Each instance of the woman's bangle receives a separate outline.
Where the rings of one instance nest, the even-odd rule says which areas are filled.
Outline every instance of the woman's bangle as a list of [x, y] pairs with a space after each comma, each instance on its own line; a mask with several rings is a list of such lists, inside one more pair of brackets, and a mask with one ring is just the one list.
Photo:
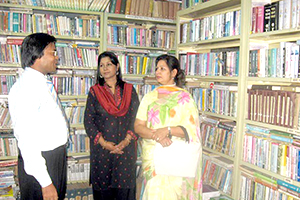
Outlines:
[[171, 132], [171, 128], [172, 127], [168, 126], [168, 135], [167, 135], [171, 140], [172, 137]]
[[128, 146], [130, 143], [131, 141], [132, 140], [127, 137], [125, 137], [125, 140], [129, 141], [128, 142]]
[[104, 140], [104, 145], [102, 146], [104, 150], [105, 149], [106, 149], [107, 142], [108, 141]]

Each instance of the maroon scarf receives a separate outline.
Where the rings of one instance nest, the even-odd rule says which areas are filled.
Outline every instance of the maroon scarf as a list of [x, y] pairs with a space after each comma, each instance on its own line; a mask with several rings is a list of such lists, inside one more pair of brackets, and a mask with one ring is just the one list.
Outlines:
[[123, 116], [128, 112], [131, 101], [131, 94], [133, 85], [125, 83], [124, 86], [123, 96], [121, 100], [121, 105], [119, 109], [112, 95], [105, 90], [105, 86], [101, 86], [98, 84], [94, 85], [91, 89], [95, 92], [97, 99], [102, 107], [111, 115], [116, 116]]

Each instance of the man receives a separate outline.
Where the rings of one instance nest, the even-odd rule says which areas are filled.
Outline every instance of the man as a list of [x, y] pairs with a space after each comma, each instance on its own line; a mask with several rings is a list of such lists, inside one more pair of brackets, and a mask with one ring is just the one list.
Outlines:
[[13, 125], [14, 134], [18, 142], [19, 153], [18, 160], [18, 172], [21, 196], [21, 200], [51, 200], [64, 199], [66, 190], [66, 146], [68, 135], [68, 126], [55, 90], [52, 83], [47, 80], [47, 75], [56, 72], [58, 58], [55, 46], [56, 40], [54, 37], [43, 33], [36, 33], [28, 36], [24, 39], [21, 48], [21, 54], [22, 66], [25, 70], [13, 86], [9, 94], [9, 107]]

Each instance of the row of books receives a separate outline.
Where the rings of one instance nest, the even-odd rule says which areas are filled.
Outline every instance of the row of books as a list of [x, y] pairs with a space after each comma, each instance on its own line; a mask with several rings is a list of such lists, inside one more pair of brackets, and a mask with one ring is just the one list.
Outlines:
[[75, 44], [73, 43], [65, 43], [59, 42], [57, 43], [56, 44], [56, 48], [58, 53], [59, 59], [59, 67], [73, 67], [92, 68], [96, 68], [97, 66], [97, 58], [99, 54], [99, 49], [98, 49], [96, 44], [92, 43], [88, 44], [88, 43], [85, 44], [81, 42], [81, 43], [76, 42]]
[[90, 146], [89, 139], [86, 134], [85, 130], [81, 129], [79, 129], [72, 132], [71, 131], [70, 136], [71, 142], [68, 147], [68, 153], [76, 153], [89, 152], [90, 150]]
[[122, 74], [140, 74], [147, 75], [145, 74], [151, 75], [149, 74], [154, 74], [155, 70], [155, 66], [156, 54], [133, 54], [127, 53], [125, 54], [117, 54], [117, 56], [119, 60]]
[[50, 8], [56, 8], [65, 9], [78, 10], [97, 11], [104, 12], [109, 4], [111, 0], [89, 0], [91, 1], [85, 0], [80, 0], [66, 1], [46, 0], [17, 0], [13, 1], [5, 0], [1, 0], [0, 2], [3, 3], [8, 3], [17, 5], [34, 6]]
[[235, 126], [235, 122], [231, 121], [223, 122], [213, 118], [209, 117], [204, 117], [202, 120], [200, 127], [202, 135], [202, 138], [203, 146], [207, 147], [217, 152], [219, 152], [225, 154], [229, 156], [234, 157], [235, 153], [235, 139], [236, 135]]
[[17, 142], [15, 138], [10, 134], [2, 134], [1, 132], [0, 137], [0, 157], [15, 156], [17, 156], [18, 155]]
[[221, 157], [219, 157], [215, 155], [209, 155], [203, 154], [203, 163], [202, 174], [203, 182], [212, 186], [216, 188], [226, 194], [231, 195], [232, 191], [232, 184], [233, 178], [232, 179], [233, 168], [233, 163]]
[[64, 200], [94, 200], [93, 197], [93, 193], [92, 188], [87, 181], [83, 183], [78, 183], [68, 184], [67, 186], [67, 190], [66, 195]]
[[180, 43], [184, 43], [201, 41], [206, 40], [215, 39], [224, 37], [240, 35], [240, 31], [241, 11], [237, 10], [238, 11], [234, 11], [220, 14], [206, 17], [198, 19], [194, 19], [187, 22], [180, 23]]
[[238, 95], [237, 90], [237, 86], [231, 86], [215, 85], [212, 89], [210, 88], [193, 88], [191, 89], [192, 95], [199, 110], [228, 116], [235, 117], [237, 116], [237, 99]]
[[299, 13], [300, 1], [298, 0], [283, 0], [275, 2], [269, 4], [256, 6], [252, 8], [252, 22], [251, 33], [259, 33], [279, 30], [290, 29], [300, 27], [300, 11]]
[[9, 92], [11, 88], [16, 81], [16, 75], [0, 75], [0, 94], [7, 95]]
[[296, 78], [300, 77], [299, 58], [299, 44], [291, 42], [280, 42], [279, 48], [272, 48], [270, 49], [266, 48], [256, 49], [250, 50], [249, 61], [249, 76], [254, 77], [268, 77], [291, 78]]
[[94, 15], [83, 15], [79, 16], [74, 14], [62, 15], [53, 14], [47, 13], [28, 13], [28, 10], [8, 11], [1, 10], [0, 15], [0, 19], [2, 20], [0, 23], [0, 31], [4, 32], [25, 33], [39, 32], [43, 32], [47, 33], [51, 35], [58, 35], [78, 37], [84, 37], [99, 38], [100, 34], [100, 20], [98, 16]]
[[2, 106], [0, 106], [0, 128], [11, 128], [12, 120], [11, 122], [11, 117], [9, 111], [10, 110], [6, 107]]
[[100, 20], [98, 16], [87, 15], [83, 15], [79, 17], [73, 16], [68, 16], [64, 15], [60, 16], [49, 14], [39, 14], [35, 13], [32, 17], [33, 32], [42, 32], [47, 33], [53, 35], [58, 35], [67, 36], [80, 37], [87, 38], [85, 37], [95, 38], [99, 38], [100, 34]]
[[208, 2], [210, 0], [182, 0], [182, 8], [185, 9], [196, 5], [200, 3]]
[[126, 23], [116, 24], [119, 22], [110, 21], [107, 31], [108, 31], [107, 38], [108, 44], [113, 45], [129, 46], [152, 47], [156, 47], [160, 48], [171, 49], [175, 47], [175, 26], [163, 25], [157, 25], [149, 27], [146, 25], [141, 25]]
[[80, 181], [80, 182], [89, 180], [90, 172], [90, 163], [89, 159], [76, 159], [70, 158], [68, 159], [67, 176], [67, 181], [72, 183], [73, 182]]
[[84, 115], [85, 107], [83, 106], [67, 106], [69, 107], [64, 107], [65, 112], [68, 120], [71, 125], [73, 124], [77, 125], [79, 124], [83, 124], [84, 119]]
[[28, 33], [32, 33], [32, 13], [29, 12], [24, 10], [24, 12], [22, 13], [11, 11], [12, 12], [8, 11], [1, 10], [0, 13], [0, 31], [3, 32], [11, 32]]
[[[299, 106], [300, 96], [297, 92], [293, 92], [294, 87], [272, 87], [271, 85], [269, 89], [256, 89], [252, 85], [252, 89], [248, 89], [248, 119], [251, 120], [290, 128], [295, 129], [299, 129], [299, 111], [300, 113]], [[288, 90], [290, 91], [284, 91], [284, 89]], [[266, 88], [269, 86], [264, 86]], [[260, 86], [257, 87], [261, 88]]]
[[0, 199], [15, 199], [16, 195], [17, 191], [18, 193], [18, 187], [16, 186], [16, 182], [15, 178], [14, 173], [16, 170], [16, 164], [12, 165], [4, 166], [4, 167], [0, 169]]
[[244, 137], [243, 160], [257, 166], [289, 178], [293, 180], [300, 181], [300, 162], [299, 158], [300, 154], [299, 147], [299, 136], [284, 132], [253, 126], [247, 124]]
[[[84, 68], [97, 68], [97, 58], [99, 53], [98, 44], [93, 42], [64, 42], [60, 41], [56, 43], [56, 48], [58, 53], [59, 59], [59, 67], [64, 68], [71, 68], [75, 67]], [[15, 64], [21, 64], [21, 46], [23, 39], [17, 38], [9, 38], [1, 37], [0, 40], [1, 45], [0, 54], [0, 63]]]
[[112, 0], [109, 9], [109, 13], [124, 14], [128, 15], [141, 16], [159, 18], [170, 19], [175, 20], [176, 18], [176, 12], [181, 9], [180, 8], [180, 2], [165, 1], [153, 0], [147, 0], [143, 1], [137, 0]]
[[239, 51], [237, 50], [235, 51], [226, 51], [206, 53], [200, 53], [188, 52], [185, 54], [180, 54], [179, 57], [181, 68], [186, 71], [186, 75], [212, 76], [234, 76], [232, 77], [238, 76], [239, 70]]
[[242, 199], [248, 200], [255, 199], [272, 199], [276, 200], [289, 199], [294, 200], [299, 199], [300, 195], [299, 191], [300, 188], [292, 184], [282, 180], [278, 179], [276, 180], [270, 177], [247, 168], [242, 168], [241, 184], [240, 197]]
[[8, 38], [4, 37], [0, 37], [0, 46], [1, 44], [0, 53], [0, 63], [15, 64], [20, 64], [21, 62], [21, 45], [23, 40], [22, 39]]
[[58, 76], [54, 76], [52, 77], [52, 81], [59, 95], [87, 95], [91, 86], [93, 86], [95, 83], [95, 78], [93, 77], [87, 77], [79, 76], [73, 75], [75, 76], [63, 76], [65, 77]]

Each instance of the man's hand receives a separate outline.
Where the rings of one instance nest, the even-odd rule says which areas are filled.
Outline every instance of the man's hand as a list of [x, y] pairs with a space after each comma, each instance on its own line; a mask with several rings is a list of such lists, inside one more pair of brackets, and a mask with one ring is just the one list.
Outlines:
[[43, 200], [56, 200], [58, 199], [58, 195], [56, 189], [53, 184], [49, 184], [51, 185], [42, 188], [42, 190]]

